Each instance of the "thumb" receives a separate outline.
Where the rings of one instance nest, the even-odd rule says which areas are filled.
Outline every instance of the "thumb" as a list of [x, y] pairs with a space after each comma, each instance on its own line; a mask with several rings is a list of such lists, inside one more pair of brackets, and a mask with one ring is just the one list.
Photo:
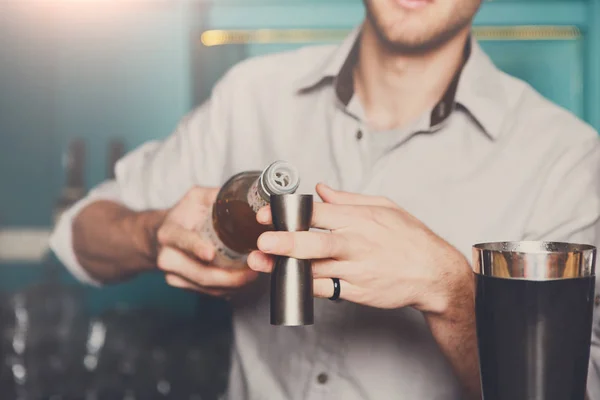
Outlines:
[[333, 204], [354, 205], [376, 206], [394, 208], [399, 208], [396, 204], [388, 198], [380, 196], [374, 196], [336, 190], [322, 183], [319, 183], [316, 188], [318, 194], [324, 202]]

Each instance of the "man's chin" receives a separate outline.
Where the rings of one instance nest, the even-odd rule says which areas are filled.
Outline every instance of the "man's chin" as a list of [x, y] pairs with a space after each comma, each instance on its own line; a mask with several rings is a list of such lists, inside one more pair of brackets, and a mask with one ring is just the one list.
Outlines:
[[437, 37], [435, 38], [384, 38], [384, 45], [389, 49], [397, 53], [412, 54], [424, 54], [432, 51], [442, 46], [448, 39], [441, 37]]

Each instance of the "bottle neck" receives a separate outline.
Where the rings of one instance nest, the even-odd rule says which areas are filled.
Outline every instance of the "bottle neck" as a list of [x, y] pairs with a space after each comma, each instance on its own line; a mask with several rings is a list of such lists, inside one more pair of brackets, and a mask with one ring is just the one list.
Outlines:
[[264, 183], [263, 177], [262, 173], [256, 181], [255, 184], [257, 187], [257, 191], [260, 196], [265, 202], [270, 203], [270, 198], [271, 194], [267, 188]]

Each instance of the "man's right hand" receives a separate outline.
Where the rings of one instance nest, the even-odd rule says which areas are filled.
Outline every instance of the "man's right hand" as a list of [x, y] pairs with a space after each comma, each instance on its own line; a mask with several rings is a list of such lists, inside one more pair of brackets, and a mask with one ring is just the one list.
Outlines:
[[241, 288], [252, 282], [258, 277], [258, 273], [246, 267], [238, 269], [227, 269], [210, 265], [215, 256], [215, 249], [212, 244], [203, 239], [199, 232], [206, 221], [218, 193], [218, 189], [194, 187], [172, 208], [168, 212], [164, 220], [156, 231], [157, 253], [157, 264], [159, 269], [165, 272], [167, 284], [175, 287], [195, 290], [210, 295], [228, 298]]

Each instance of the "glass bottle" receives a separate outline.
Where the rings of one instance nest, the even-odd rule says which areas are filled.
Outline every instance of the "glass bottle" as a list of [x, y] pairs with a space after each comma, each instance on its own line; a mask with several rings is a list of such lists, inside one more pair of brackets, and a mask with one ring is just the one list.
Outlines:
[[299, 176], [295, 167], [284, 161], [275, 161], [262, 171], [245, 171], [232, 176], [222, 187], [213, 206], [210, 218], [204, 225], [203, 232], [204, 237], [211, 241], [217, 250], [213, 265], [232, 268], [245, 266], [246, 257], [251, 251], [256, 250], [257, 238], [271, 227], [259, 224], [256, 220], [257, 211], [270, 203], [270, 195], [275, 194], [292, 194], [297, 190], [299, 183]]

